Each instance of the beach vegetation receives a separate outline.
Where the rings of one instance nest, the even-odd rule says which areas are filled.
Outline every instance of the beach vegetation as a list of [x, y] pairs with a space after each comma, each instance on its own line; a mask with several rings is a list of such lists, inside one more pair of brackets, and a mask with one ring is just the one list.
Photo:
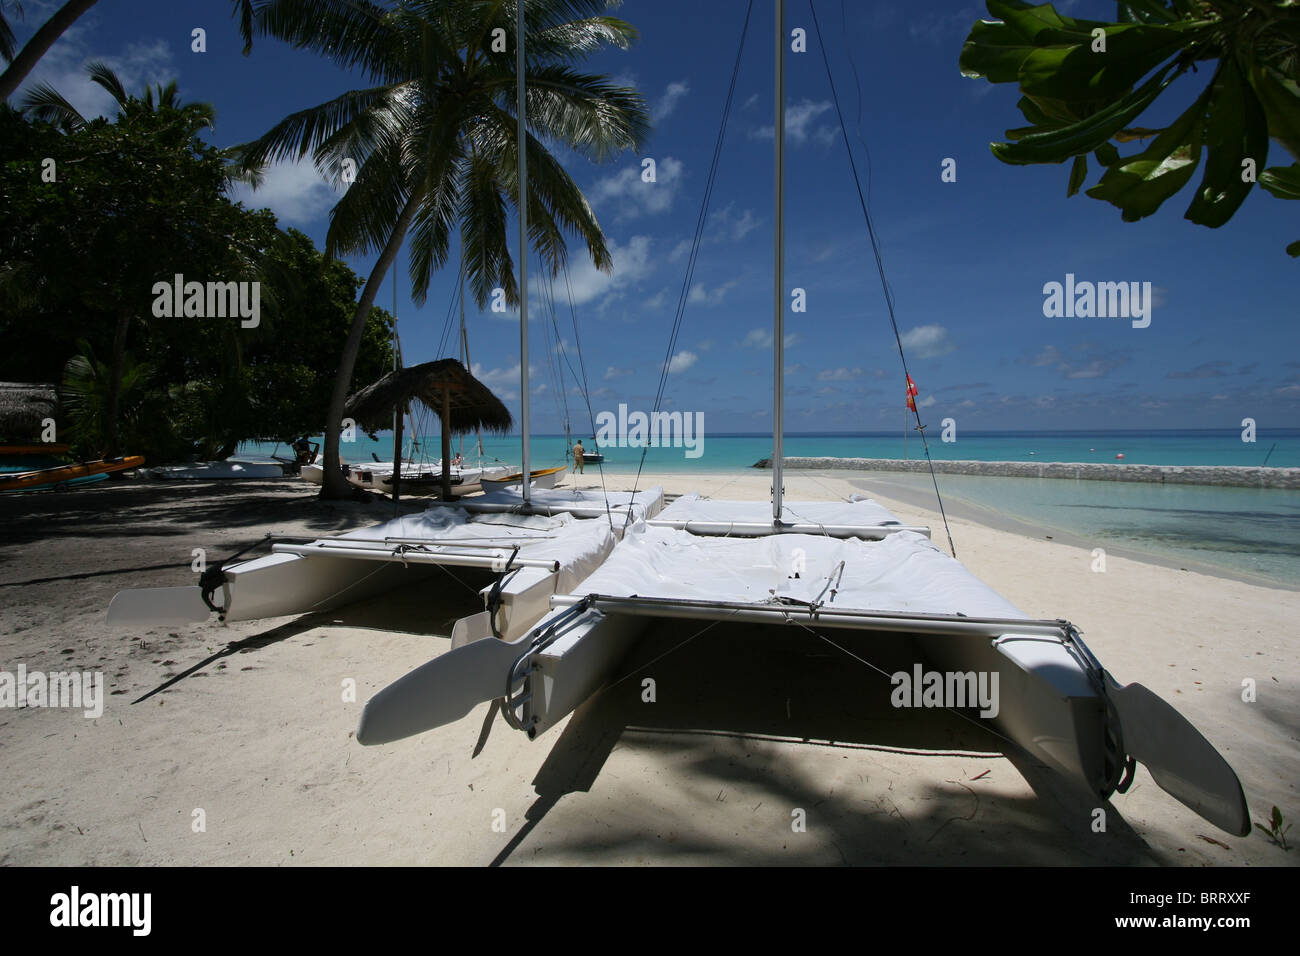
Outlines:
[[[338, 468], [343, 413], [365, 320], [382, 282], [409, 237], [409, 272], [414, 302], [424, 302], [433, 273], [448, 264], [456, 232], [467, 284], [481, 309], [497, 287], [512, 306], [519, 300], [507, 206], [518, 206], [516, 107], [516, 4], [454, 0], [438, 3], [315, 3], [304, 0], [268, 0], [241, 22], [247, 36], [264, 35], [316, 53], [363, 77], [363, 85], [288, 116], [241, 152], [250, 173], [274, 161], [310, 158], [329, 182], [347, 189], [331, 213], [325, 251], [330, 254], [378, 255], [358, 302], [348, 340], [333, 364], [337, 373], [326, 416], [322, 497], [342, 497], [351, 493]], [[594, 52], [609, 47], [627, 48], [637, 35], [631, 24], [606, 14], [607, 0], [526, 0], [527, 167], [529, 241], [547, 268], [557, 272], [567, 257], [566, 234], [578, 236], [597, 269], [612, 269], [611, 252], [592, 208], [553, 150], [599, 163], [642, 144], [650, 130], [649, 113], [639, 92], [578, 68]]]
[[[1214, 229], [1229, 221], [1257, 183], [1279, 199], [1300, 199], [1300, 7], [1292, 0], [1130, 0], [1118, 3], [1115, 22], [1065, 17], [1050, 3], [1033, 5], [1017, 0], [985, 0], [993, 21], [981, 20], [972, 26], [958, 60], [963, 75], [1019, 86], [1019, 109], [1029, 124], [1005, 130], [1007, 141], [990, 144], [996, 158], [1013, 165], [1071, 163], [1066, 195], [1078, 193], [1087, 181], [1089, 153], [1101, 169], [1101, 178], [1085, 195], [1114, 204], [1128, 223], [1150, 216], [1191, 181], [1204, 156], [1203, 173], [1184, 215], [1191, 222]], [[1197, 74], [1209, 79], [1190, 105], [1171, 121], [1150, 129], [1139, 124], [1178, 80], [1188, 77], [1179, 89], [1192, 85]], [[1291, 156], [1267, 167], [1271, 140]], [[1285, 249], [1292, 256], [1300, 256], [1300, 239]], [[1136, 151], [1123, 156], [1119, 148], [1134, 143]]]
[[[306, 432], [320, 434], [337, 361], [353, 318], [360, 281], [344, 263], [324, 255], [300, 231], [279, 229], [271, 212], [248, 210], [228, 197], [239, 171], [225, 154], [199, 136], [215, 120], [210, 105], [183, 103], [173, 83], [130, 95], [110, 69], [92, 63], [90, 75], [118, 101], [116, 117], [85, 119], [52, 88], [37, 86], [24, 98], [25, 113], [0, 104], [0, 334], [9, 347], [0, 354], [0, 380], [62, 382], [67, 416], [81, 456], [144, 454], [152, 461], [227, 457], [246, 439], [289, 440]], [[259, 282], [262, 313], [255, 329], [239, 318], [156, 317], [154, 287], [179, 275], [221, 284]], [[373, 308], [363, 329], [355, 371], [362, 386], [392, 367], [391, 315]]]
[[1255, 822], [1255, 827], [1262, 832], [1279, 847], [1285, 851], [1289, 851], [1290, 847], [1286, 838], [1286, 834], [1293, 825], [1285, 822], [1282, 813], [1275, 804], [1267, 823]]

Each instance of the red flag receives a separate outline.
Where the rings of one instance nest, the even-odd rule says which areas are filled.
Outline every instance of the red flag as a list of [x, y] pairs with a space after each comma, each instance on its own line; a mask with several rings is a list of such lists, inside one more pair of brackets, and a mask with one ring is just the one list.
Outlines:
[[911, 411], [916, 412], [917, 408], [914, 397], [918, 395], [918, 389], [908, 373], [907, 375], [907, 406]]

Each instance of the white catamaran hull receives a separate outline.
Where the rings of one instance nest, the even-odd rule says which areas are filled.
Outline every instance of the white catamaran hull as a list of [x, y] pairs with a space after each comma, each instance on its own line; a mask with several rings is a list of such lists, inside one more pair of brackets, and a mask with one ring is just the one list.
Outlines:
[[652, 521], [632, 528], [606, 561], [572, 593], [555, 595], [556, 610], [519, 639], [494, 649], [491, 668], [475, 673], [463, 646], [380, 692], [367, 706], [357, 736], [362, 744], [383, 743], [464, 715], [475, 703], [503, 697], [506, 720], [533, 738], [554, 726], [610, 679], [649, 623], [657, 620], [724, 621], [779, 626], [795, 637], [846, 629], [864, 634], [905, 635], [927, 666], [950, 674], [997, 675], [998, 703], [991, 728], [1095, 798], [1104, 799], [1131, 781], [1132, 759], [1142, 759], [1161, 787], [1229, 833], [1248, 833], [1249, 819], [1239, 782], [1215, 749], [1170, 706], [1139, 685], [1120, 686], [1107, 675], [1066, 621], [1032, 621], [985, 586], [921, 535], [866, 508], [819, 512], [811, 505], [790, 506], [807, 522], [860, 529], [860, 536], [836, 538], [826, 534], [772, 533], [758, 540], [694, 535], [672, 526], [680, 520], [734, 523], [750, 515], [719, 513], [718, 503], [695, 499], [673, 505]]

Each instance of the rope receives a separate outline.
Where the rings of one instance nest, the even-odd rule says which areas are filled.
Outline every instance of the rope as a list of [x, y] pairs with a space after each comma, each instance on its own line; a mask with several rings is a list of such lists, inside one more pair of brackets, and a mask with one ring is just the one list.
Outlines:
[[[887, 279], [879, 244], [867, 201], [863, 193], [860, 176], [854, 158], [832, 74], [813, 0], [808, 1], [827, 78], [854, 180], [855, 186], [865, 221], [890, 320], [906, 381], [910, 387], [911, 380], [896, 318], [893, 295]], [[955, 559], [955, 548], [939, 488], [925, 432], [925, 426], [921, 421], [919, 409], [913, 400], [912, 410], [916, 420], [916, 428], [920, 433], [927, 462], [951, 552]]]
[[[652, 416], [659, 411], [666, 388], [668, 372], [680, 331], [688, 295], [691, 285], [714, 185], [733, 101], [744, 44], [753, 8], [753, 0], [749, 0], [741, 33], [713, 154], [690, 251], [686, 272], [683, 281], [652, 410]], [[648, 443], [643, 446], [633, 486], [633, 496], [637, 490], [649, 447]], [[624, 528], [631, 519], [630, 510]]]

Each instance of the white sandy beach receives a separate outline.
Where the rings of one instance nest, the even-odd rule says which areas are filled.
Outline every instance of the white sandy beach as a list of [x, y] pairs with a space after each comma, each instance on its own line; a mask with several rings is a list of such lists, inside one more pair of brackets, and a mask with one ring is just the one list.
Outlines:
[[[476, 756], [488, 704], [454, 724], [397, 744], [365, 749], [352, 739], [362, 705], [380, 687], [447, 649], [450, 620], [479, 609], [478, 595], [447, 577], [325, 616], [123, 633], [106, 628], [103, 610], [119, 588], [192, 584], [191, 548], [219, 558], [270, 531], [313, 534], [364, 526], [388, 516], [388, 505], [324, 504], [300, 483], [162, 484], [136, 479], [72, 493], [0, 500], [7, 542], [0, 551], [0, 669], [102, 669], [110, 693], [101, 719], [50, 709], [0, 710], [0, 864], [158, 864], [1063, 864], [1294, 865], [1300, 854], [1283, 852], [1258, 833], [1239, 839], [1219, 832], [1158, 789], [1144, 769], [1129, 793], [1112, 797], [1105, 834], [1091, 831], [1091, 808], [1062, 792], [1049, 774], [999, 753], [997, 739], [948, 714], [878, 708], [885, 678], [804, 632], [747, 642], [744, 629], [715, 627], [650, 665], [660, 700], [643, 705], [638, 678], [611, 687], [535, 743], [496, 720]], [[1088, 549], [953, 520], [958, 556], [973, 573], [1034, 618], [1069, 617], [1117, 680], [1145, 684], [1179, 708], [1220, 750], [1239, 774], [1256, 820], [1277, 804], [1289, 820], [1300, 816], [1300, 656], [1295, 638], [1300, 594], [1110, 556], [1106, 574], [1093, 573]], [[770, 473], [734, 476], [642, 476], [641, 487], [766, 501]], [[788, 500], [831, 500], [871, 488], [869, 476], [789, 472]], [[944, 544], [938, 514], [872, 494], [910, 524], [927, 524]], [[641, 659], [680, 644], [701, 627], [678, 621]], [[206, 659], [208, 663], [140, 704], [129, 702]], [[1240, 699], [1245, 678], [1258, 682], [1257, 703]], [[796, 810], [806, 813], [806, 832], [791, 829]], [[356, 701], [343, 699], [347, 680], [356, 680]]]

